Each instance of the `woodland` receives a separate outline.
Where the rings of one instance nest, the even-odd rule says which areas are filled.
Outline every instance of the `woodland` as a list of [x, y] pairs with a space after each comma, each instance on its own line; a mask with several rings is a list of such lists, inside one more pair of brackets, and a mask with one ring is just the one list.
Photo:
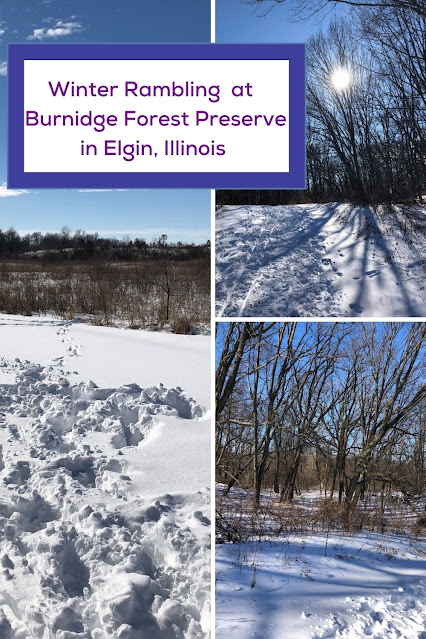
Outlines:
[[[290, 504], [302, 491], [317, 490], [325, 501], [337, 504], [335, 525], [339, 520], [347, 528], [357, 519], [361, 504], [373, 495], [376, 509], [373, 526], [385, 526], [385, 506], [395, 495], [413, 505], [426, 496], [426, 440], [425, 323], [377, 323], [231, 322], [217, 324], [216, 405], [216, 474], [225, 496], [236, 488], [250, 489], [253, 510], [259, 509], [261, 490], [270, 490], [281, 504]], [[426, 525], [426, 517], [417, 521]]]

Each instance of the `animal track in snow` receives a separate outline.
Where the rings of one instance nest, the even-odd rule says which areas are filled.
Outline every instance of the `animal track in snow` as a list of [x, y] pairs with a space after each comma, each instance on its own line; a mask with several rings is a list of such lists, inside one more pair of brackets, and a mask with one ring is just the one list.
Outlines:
[[68, 336], [69, 330], [69, 324], [58, 329], [57, 334], [66, 347], [66, 354], [56, 360], [58, 364], [63, 365], [67, 357], [75, 357], [81, 355], [80, 349], [80, 345], [74, 343], [71, 337]]

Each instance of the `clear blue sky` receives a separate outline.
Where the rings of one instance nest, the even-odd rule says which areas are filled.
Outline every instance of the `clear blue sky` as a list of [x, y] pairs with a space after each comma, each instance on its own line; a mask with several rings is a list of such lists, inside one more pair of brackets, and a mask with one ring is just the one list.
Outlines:
[[[260, 43], [264, 42], [275, 43], [302, 43], [321, 28], [326, 27], [332, 15], [347, 16], [349, 9], [342, 7], [325, 9], [306, 20], [295, 20], [292, 15], [296, 5], [295, 0], [288, 0], [283, 4], [275, 7], [264, 17], [259, 17], [259, 8], [245, 4], [240, 0], [216, 0], [216, 42], [221, 43], [229, 42], [234, 43]], [[271, 2], [266, 2], [258, 6], [266, 8], [271, 7]]]
[[0, 186], [0, 228], [12, 226], [18, 230], [57, 230], [66, 224], [74, 230], [78, 228], [119, 236], [122, 232], [148, 239], [165, 232], [170, 240], [205, 241], [210, 237], [210, 191], [178, 190], [85, 192], [71, 190], [19, 191], [13, 196], [6, 197], [5, 186], [7, 174], [7, 82], [6, 74], [7, 44], [12, 43], [94, 43], [113, 42], [117, 43], [150, 42], [210, 42], [210, 0], [122, 0], [118, 2], [110, 0], [11, 0], [0, 5]]

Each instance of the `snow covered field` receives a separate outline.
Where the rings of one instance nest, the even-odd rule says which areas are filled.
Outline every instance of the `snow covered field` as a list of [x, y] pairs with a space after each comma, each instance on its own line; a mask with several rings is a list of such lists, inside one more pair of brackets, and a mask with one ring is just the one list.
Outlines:
[[376, 639], [426, 639], [426, 539], [420, 540], [389, 533], [366, 532], [353, 534], [312, 532], [308, 534], [292, 533], [239, 543], [225, 543], [216, 546], [216, 637], [231, 637], [235, 639], [254, 637], [274, 639], [360, 639], [367, 636]]
[[216, 219], [216, 316], [221, 317], [299, 317], [418, 317], [426, 315], [425, 257], [426, 253], [426, 207], [394, 207], [392, 215], [380, 206], [375, 212], [372, 208], [333, 203], [279, 206], [225, 206], [218, 211]]
[[186, 336], [96, 327], [44, 317], [0, 316], [0, 638], [5, 639], [199, 639], [210, 636], [210, 466], [209, 385], [210, 338], [202, 336]]

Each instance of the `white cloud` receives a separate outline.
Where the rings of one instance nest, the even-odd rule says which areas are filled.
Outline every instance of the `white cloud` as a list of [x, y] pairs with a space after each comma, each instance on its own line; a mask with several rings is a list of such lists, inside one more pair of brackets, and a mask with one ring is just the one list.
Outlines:
[[33, 34], [27, 37], [28, 40], [41, 40], [51, 38], [55, 39], [59, 37], [70, 35], [77, 32], [82, 30], [82, 25], [78, 22], [69, 22], [57, 21], [53, 27], [45, 27], [34, 29]]
[[0, 197], [12, 197], [22, 195], [27, 193], [29, 192], [25, 190], [7, 189], [6, 183], [2, 183], [0, 186]]
[[0, 76], [7, 76], [7, 62], [5, 61], [0, 61]]

